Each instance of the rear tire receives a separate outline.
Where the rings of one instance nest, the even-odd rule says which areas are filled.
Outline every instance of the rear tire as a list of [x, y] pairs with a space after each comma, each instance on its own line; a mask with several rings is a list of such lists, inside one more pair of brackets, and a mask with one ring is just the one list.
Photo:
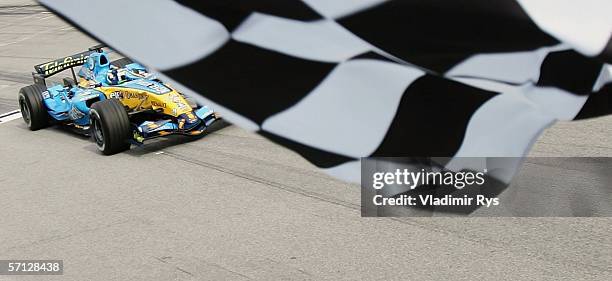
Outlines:
[[110, 63], [113, 65], [119, 68], [123, 68], [127, 65], [133, 63], [133, 61], [129, 58], [124, 57], [116, 60]]
[[92, 136], [99, 150], [106, 155], [112, 155], [129, 149], [130, 145], [129, 141], [131, 131], [129, 117], [122, 103], [116, 99], [107, 99], [93, 104], [91, 108], [90, 113]]
[[47, 90], [45, 86], [37, 84], [33, 84], [20, 89], [18, 101], [24, 122], [26, 123], [30, 130], [35, 131], [47, 127], [49, 124], [49, 116], [44, 103], [42, 93]]

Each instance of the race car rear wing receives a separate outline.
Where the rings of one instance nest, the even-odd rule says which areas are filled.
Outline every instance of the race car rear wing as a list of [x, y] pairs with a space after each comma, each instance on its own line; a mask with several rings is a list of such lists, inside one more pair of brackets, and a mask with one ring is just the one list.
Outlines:
[[35, 84], [39, 84], [46, 85], [45, 79], [65, 70], [71, 69], [72, 75], [74, 80], [76, 81], [76, 76], [73, 68], [84, 64], [89, 56], [91, 54], [95, 52], [101, 52], [106, 45], [100, 44], [95, 46], [90, 47], [87, 51], [61, 58], [48, 62], [34, 66], [35, 72], [32, 73]]

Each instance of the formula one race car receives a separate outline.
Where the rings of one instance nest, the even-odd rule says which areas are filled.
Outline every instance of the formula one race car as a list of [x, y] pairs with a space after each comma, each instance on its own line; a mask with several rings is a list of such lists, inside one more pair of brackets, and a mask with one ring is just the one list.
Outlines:
[[[200, 106], [158, 79], [152, 74], [147, 72], [146, 68], [125, 58], [110, 62], [107, 52], [102, 50], [103, 46], [95, 46], [84, 52], [35, 66], [34, 84], [19, 89], [19, 103], [23, 119], [31, 130], [37, 130], [54, 123], [68, 125], [84, 135], [92, 135], [98, 148], [103, 154], [110, 155], [129, 149], [130, 144], [141, 145], [144, 140], [171, 134], [200, 135], [215, 121], [219, 119], [218, 115], [206, 106]], [[47, 87], [45, 79], [67, 69], [71, 70], [73, 78], [64, 78], [63, 83]], [[73, 67], [83, 65], [78, 73], [78, 83]]]

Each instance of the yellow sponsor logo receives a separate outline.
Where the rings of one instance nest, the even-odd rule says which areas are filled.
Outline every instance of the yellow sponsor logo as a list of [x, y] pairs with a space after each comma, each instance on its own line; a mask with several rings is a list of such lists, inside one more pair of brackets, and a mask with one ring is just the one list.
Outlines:
[[153, 101], [151, 101], [151, 105], [157, 107], [166, 108], [167, 106], [167, 104], [163, 102]]

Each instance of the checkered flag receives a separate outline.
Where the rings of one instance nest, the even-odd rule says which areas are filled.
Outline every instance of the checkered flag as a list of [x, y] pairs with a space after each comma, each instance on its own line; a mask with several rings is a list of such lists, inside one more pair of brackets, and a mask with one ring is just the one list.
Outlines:
[[609, 15], [612, 5], [609, 0], [561, 1], [498, 0], [493, 3], [482, 0], [447, 1], [321, 0], [289, 0], [125, 1], [113, 0], [84, 2], [80, 0], [40, 0], [42, 4], [100, 41], [148, 66], [185, 93], [213, 106], [231, 122], [296, 151], [315, 165], [340, 178], [359, 183], [359, 158], [370, 156], [439, 156], [443, 157], [496, 156], [523, 157], [542, 131], [556, 121], [599, 116], [612, 113], [611, 76], [607, 63], [612, 62], [612, 19]]

